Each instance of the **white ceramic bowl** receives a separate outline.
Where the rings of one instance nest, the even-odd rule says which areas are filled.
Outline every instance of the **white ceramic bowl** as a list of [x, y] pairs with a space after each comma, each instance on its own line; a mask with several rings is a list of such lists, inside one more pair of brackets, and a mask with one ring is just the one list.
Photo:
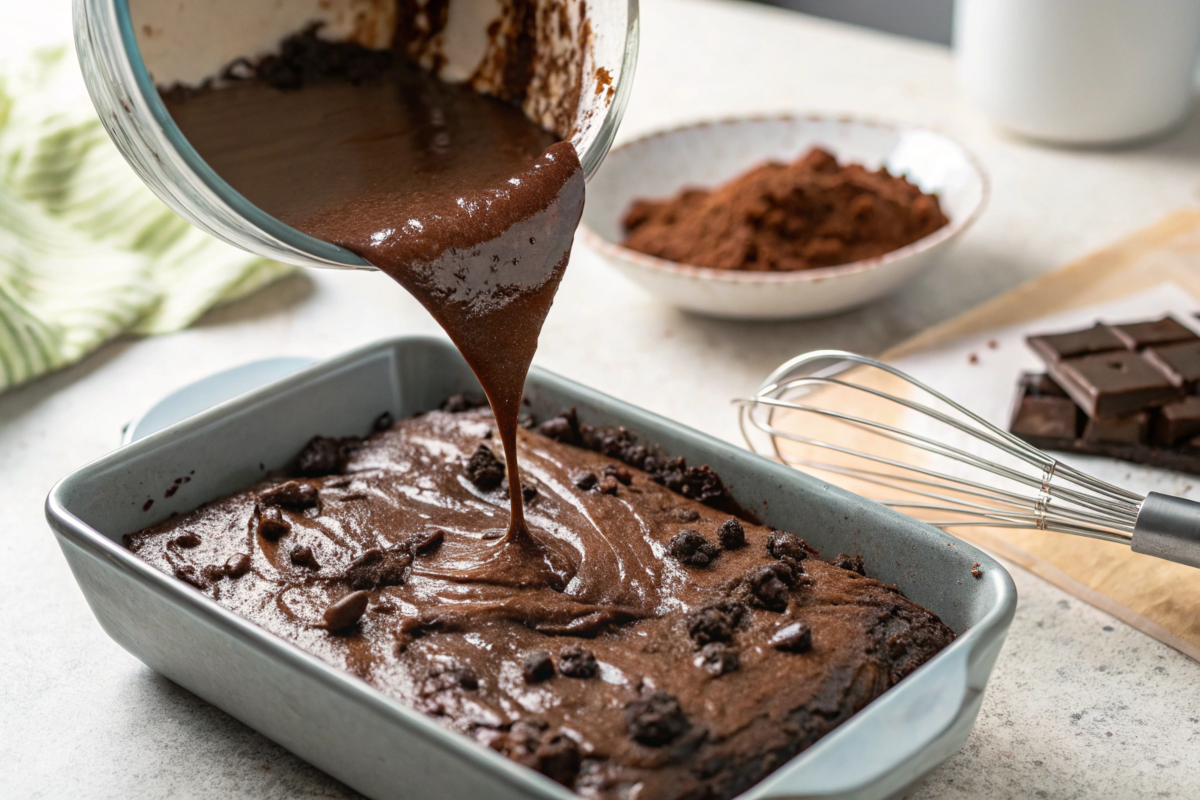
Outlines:
[[[987, 179], [975, 158], [953, 139], [923, 128], [854, 119], [813, 116], [735, 119], [695, 125], [649, 135], [613, 149], [588, 186], [582, 228], [584, 242], [630, 279], [667, 304], [701, 314], [738, 319], [778, 319], [823, 316], [858, 306], [884, 296], [927, 267], [981, 214], [988, 192]], [[872, 169], [885, 165], [892, 174], [905, 176], [924, 191], [936, 194], [950, 223], [927, 237], [883, 256], [842, 265], [795, 272], [766, 273], [717, 270], [671, 262], [622, 247], [622, 218], [633, 199], [672, 196], [685, 186], [716, 186], [767, 160], [794, 160], [816, 145], [827, 149], [842, 162], [856, 162]]]

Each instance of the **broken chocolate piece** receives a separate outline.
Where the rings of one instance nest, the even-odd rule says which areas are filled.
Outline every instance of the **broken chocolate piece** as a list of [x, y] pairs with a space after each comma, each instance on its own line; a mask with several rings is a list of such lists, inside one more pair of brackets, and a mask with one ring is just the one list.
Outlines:
[[499, 487], [504, 480], [506, 467], [504, 463], [497, 458], [489, 447], [481, 443], [467, 462], [466, 469], [468, 479], [481, 491], [491, 491]]
[[1071, 440], [1077, 436], [1080, 416], [1078, 408], [1072, 400], [1064, 396], [1040, 395], [1031, 394], [1025, 386], [1019, 389], [1009, 431], [1023, 438], [1039, 443], [1049, 440]]
[[808, 558], [808, 550], [804, 542], [794, 534], [783, 531], [774, 531], [768, 535], [767, 548], [768, 554], [777, 559], [789, 558], [798, 562]]
[[251, 524], [257, 534], [269, 541], [276, 541], [291, 530], [291, 524], [283, 515], [278, 507], [272, 506], [259, 510], [252, 519]]
[[521, 487], [523, 503], [531, 503], [538, 495], [538, 490], [536, 486], [523, 482], [522, 482]]
[[483, 407], [488, 405], [486, 398], [480, 395], [462, 393], [450, 396], [440, 405], [440, 410], [450, 413], [460, 413]]
[[175, 577], [199, 589], [203, 590], [207, 588], [208, 584], [204, 579], [191, 564], [185, 564], [177, 567], [173, 570]]
[[319, 493], [317, 488], [306, 482], [295, 480], [290, 480], [264, 491], [258, 499], [264, 508], [273, 506], [293, 510], [303, 510], [319, 505]]
[[249, 572], [251, 565], [251, 560], [248, 554], [240, 553], [230, 557], [225, 563], [224, 568], [225, 574], [232, 579], [240, 578]]
[[750, 573], [745, 579], [745, 584], [749, 591], [751, 600], [754, 604], [771, 611], [783, 612], [788, 607], [789, 589], [796, 579], [790, 565], [780, 563], [760, 567]]
[[1152, 406], [1162, 405], [1180, 396], [1182, 391], [1138, 352], [1123, 350], [1061, 361], [1050, 372], [1056, 380], [1090, 417], [1111, 417], [1132, 414]]
[[748, 612], [746, 606], [735, 601], [725, 601], [699, 608], [691, 612], [686, 619], [688, 634], [699, 647], [714, 642], [731, 642], [735, 631]]
[[812, 639], [811, 630], [805, 623], [798, 621], [782, 627], [771, 636], [769, 643], [777, 649], [788, 652], [799, 653], [806, 652], [811, 649]]
[[616, 495], [621, 484], [615, 477], [611, 476], [602, 477], [596, 487], [600, 493], [610, 495]]
[[1200, 342], [1186, 342], [1184, 343], [1147, 348], [1143, 354], [1147, 360], [1165, 374], [1172, 384], [1188, 392], [1194, 392], [1200, 379]]
[[1109, 443], [1113, 444], [1134, 445], [1146, 443], [1150, 424], [1150, 414], [1145, 411], [1127, 416], [1096, 419], [1088, 419], [1081, 438], [1087, 442], [1099, 444]]
[[729, 550], [737, 549], [745, 545], [745, 534], [744, 529], [740, 522], [735, 518], [731, 518], [722, 523], [717, 532], [719, 542], [724, 549]]
[[587, 491], [595, 487], [598, 481], [597, 477], [593, 472], [587, 471], [581, 471], [572, 475], [571, 479], [574, 485], [581, 490]]
[[720, 549], [707, 541], [701, 533], [692, 529], [683, 529], [669, 542], [668, 551], [671, 556], [682, 563], [690, 566], [703, 567], [711, 563], [717, 556]]
[[398, 545], [387, 549], [373, 548], [367, 550], [354, 560], [347, 568], [342, 578], [353, 589], [363, 590], [403, 584], [407, 578], [412, 562], [412, 556], [407, 547]]
[[833, 561], [834, 566], [865, 576], [865, 568], [862, 555], [858, 554], [851, 556], [841, 552]]
[[331, 632], [342, 631], [356, 624], [366, 611], [370, 596], [368, 591], [355, 591], [328, 606], [323, 615], [325, 629]]
[[184, 549], [189, 549], [197, 547], [201, 544], [201, 538], [195, 531], [189, 531], [172, 538], [170, 543], [174, 546]]
[[296, 458], [294, 466], [294, 474], [306, 477], [318, 477], [339, 474], [343, 471], [355, 447], [362, 441], [355, 438], [345, 438], [337, 439], [318, 435], [310, 441]]
[[1066, 392], [1048, 375], [1044, 373], [1037, 373], [1023, 372], [1019, 379], [1019, 386], [1027, 390], [1027, 394], [1037, 396], [1067, 397]]
[[290, 559], [293, 564], [315, 571], [320, 569], [320, 565], [311, 547], [304, 545], [298, 545], [293, 547], [290, 553]]
[[537, 650], [527, 655], [522, 662], [522, 675], [526, 683], [537, 683], [551, 678], [555, 672], [554, 663], [549, 653], [544, 650]]
[[695, 663], [700, 666], [713, 676], [719, 676], [736, 670], [740, 664], [740, 657], [736, 650], [721, 642], [713, 642], [702, 647], [695, 659]]
[[627, 486], [631, 485], [632, 481], [632, 474], [630, 470], [620, 465], [612, 464], [608, 464], [603, 468], [601, 472], [603, 476], [615, 478], [621, 484]]
[[1159, 446], [1169, 447], [1184, 439], [1189, 439], [1200, 434], [1200, 396], [1190, 396], [1180, 401], [1164, 406], [1157, 411], [1151, 423], [1151, 431], [1152, 441]]
[[575, 647], [562, 651], [559, 655], [557, 666], [559, 673], [566, 677], [586, 679], [595, 677], [598, 673], [598, 665], [594, 654], [589, 650], [579, 647]]
[[1168, 315], [1158, 320], [1115, 325], [1109, 326], [1112, 331], [1122, 342], [1124, 346], [1132, 350], [1137, 350], [1148, 347], [1187, 341], [1200, 341], [1200, 337], [1173, 317]]
[[1125, 349], [1126, 344], [1110, 327], [1099, 322], [1089, 329], [1053, 334], [1029, 336], [1026, 340], [1029, 345], [1045, 362], [1048, 366], [1061, 360], [1089, 355], [1096, 353]]
[[625, 708], [626, 723], [631, 736], [636, 741], [647, 746], [660, 747], [669, 744], [688, 730], [690, 724], [676, 699], [663, 691], [655, 690], [645, 697], [628, 703]]

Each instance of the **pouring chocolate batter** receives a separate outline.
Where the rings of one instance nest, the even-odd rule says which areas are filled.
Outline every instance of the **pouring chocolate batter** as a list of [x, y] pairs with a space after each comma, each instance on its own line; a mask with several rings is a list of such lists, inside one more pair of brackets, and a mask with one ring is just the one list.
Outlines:
[[515, 438], [524, 383], [544, 321], [565, 270], [584, 199], [584, 177], [574, 148], [531, 122], [516, 107], [438, 79], [388, 52], [367, 50], [356, 44], [326, 42], [310, 29], [286, 40], [281, 54], [229, 70], [247, 76], [213, 89], [168, 91], [165, 98], [171, 114], [191, 144], [215, 171], [252, 203], [300, 231], [351, 250], [392, 277], [414, 295], [448, 333], [474, 371], [492, 406], [505, 456], [511, 509], [509, 527], [481, 550], [444, 567], [444, 575], [465, 581], [563, 588], [575, 572], [574, 552], [533, 536], [525, 524]]

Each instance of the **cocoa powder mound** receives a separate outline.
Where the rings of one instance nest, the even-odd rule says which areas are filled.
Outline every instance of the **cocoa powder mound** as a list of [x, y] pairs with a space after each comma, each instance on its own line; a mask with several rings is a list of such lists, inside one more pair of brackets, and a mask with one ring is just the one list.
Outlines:
[[715, 189], [686, 189], [670, 200], [638, 199], [630, 206], [623, 221], [626, 233], [625, 246], [659, 258], [708, 268], [759, 271], [791, 271], [843, 264], [879, 256], [921, 239], [948, 224], [936, 197], [925, 193], [902, 177], [893, 176], [882, 168], [873, 172], [857, 164], [839, 165], [831, 153], [815, 148], [794, 163], [768, 162]]

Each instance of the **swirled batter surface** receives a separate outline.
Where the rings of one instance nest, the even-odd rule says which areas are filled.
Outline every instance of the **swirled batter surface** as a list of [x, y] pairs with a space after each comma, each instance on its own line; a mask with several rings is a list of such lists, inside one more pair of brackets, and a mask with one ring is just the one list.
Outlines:
[[780, 532], [730, 516], [730, 500], [712, 471], [662, 457], [621, 431], [591, 429], [568, 414], [518, 432], [517, 443], [528, 525], [564, 566], [561, 586], [492, 580], [469, 569], [487, 548], [502, 546], [509, 515], [504, 458], [490, 411], [451, 406], [388, 426], [361, 441], [317, 439], [299, 456], [292, 476], [274, 478], [126, 538], [133, 552], [236, 612], [452, 728], [593, 798], [729, 798], [743, 791], [841, 723], [948, 644], [954, 635], [936, 616], [864, 573], [861, 559], [839, 556], [830, 564], [802, 541], [806, 531]]

